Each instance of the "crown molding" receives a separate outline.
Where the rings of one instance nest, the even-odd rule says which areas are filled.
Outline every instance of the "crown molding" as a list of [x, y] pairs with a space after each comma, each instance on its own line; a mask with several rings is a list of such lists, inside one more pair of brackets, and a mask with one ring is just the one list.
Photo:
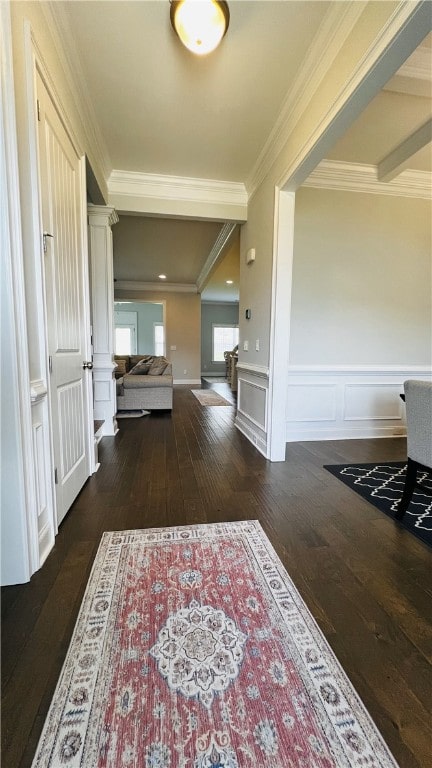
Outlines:
[[201, 299], [201, 305], [218, 306], [226, 306], [228, 307], [239, 306], [239, 300], [237, 299], [229, 300], [225, 298], [219, 301], [215, 299], [211, 300]]
[[119, 217], [116, 211], [113, 207], [109, 206], [105, 206], [92, 204], [88, 204], [87, 211], [89, 218], [100, 218], [102, 217], [109, 226], [112, 226], [119, 222]]
[[[401, 48], [392, 46], [393, 42], [402, 35], [405, 29], [409, 27], [411, 39], [423, 33], [425, 21], [429, 22], [429, 0], [414, 0], [408, 3], [401, 0], [366, 51], [334, 101], [297, 153], [280, 175], [276, 186], [283, 188], [289, 185], [293, 189], [304, 183], [304, 180], [315, 166], [313, 153], [321, 137], [331, 135], [332, 128], [347, 105], [355, 103], [358, 89], [365, 84], [370, 94], [381, 80], [388, 81], [389, 71], [401, 53]], [[390, 49], [390, 55], [385, 58], [384, 53]], [[360, 98], [364, 98], [364, 87]], [[384, 58], [384, 66], [380, 65]]]
[[247, 206], [248, 196], [244, 183], [220, 181], [216, 180], [153, 174], [119, 170], [113, 169], [108, 180], [108, 188], [110, 195], [139, 196], [169, 200], [181, 200], [189, 202], [212, 203], [220, 203], [226, 205]]
[[88, 154], [92, 155], [99, 168], [105, 183], [109, 175], [112, 166], [107, 147], [97, 121], [96, 113], [86, 86], [86, 79], [83, 72], [81, 61], [62, 2], [41, 2], [40, 6], [45, 17], [49, 31], [53, 40], [55, 48], [67, 81], [78, 113], [81, 119], [82, 128], [90, 149]]
[[425, 46], [419, 46], [395, 74], [399, 76], [423, 80], [431, 82], [432, 78], [432, 70], [431, 49]]
[[363, 192], [375, 194], [430, 199], [432, 198], [432, 174], [428, 172], [406, 170], [390, 182], [382, 182], [377, 179], [377, 166], [355, 163], [348, 163], [339, 161], [323, 160], [303, 183], [303, 187], [308, 187], [356, 192]]
[[197, 279], [197, 287], [199, 293], [204, 288], [205, 283], [223, 250], [227, 245], [236, 227], [236, 223], [225, 223], [222, 228]]
[[323, 79], [358, 20], [364, 9], [364, 3], [349, 0], [345, 2], [332, 4], [310, 45], [304, 64], [285, 99], [282, 109], [268, 138], [246, 182], [247, 190], [250, 198], [263, 180], [285, 144], [302, 115], [305, 111]]
[[135, 291], [160, 292], [192, 293], [196, 294], [198, 292], [195, 284], [155, 282], [146, 282], [122, 280], [116, 280], [114, 286], [115, 292], [120, 290]]

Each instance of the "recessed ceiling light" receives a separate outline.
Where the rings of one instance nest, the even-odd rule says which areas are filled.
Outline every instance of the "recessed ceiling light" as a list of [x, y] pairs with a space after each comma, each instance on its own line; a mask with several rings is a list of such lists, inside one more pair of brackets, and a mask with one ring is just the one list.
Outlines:
[[229, 284], [233, 284], [233, 280], [226, 280], [226, 283]]
[[164, 274], [160, 274], [158, 277], [163, 280], [166, 279], [166, 275]]

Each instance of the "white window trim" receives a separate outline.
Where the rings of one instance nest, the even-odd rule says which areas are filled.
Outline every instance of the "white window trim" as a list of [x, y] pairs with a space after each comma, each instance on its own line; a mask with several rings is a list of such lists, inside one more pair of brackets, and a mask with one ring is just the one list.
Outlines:
[[153, 323], [153, 338], [154, 352], [156, 355], [156, 327], [162, 327], [163, 331], [163, 338], [162, 355], [165, 356], [166, 349], [165, 338], [165, 326], [163, 321], [156, 321], [154, 322]]
[[212, 336], [211, 334], [212, 342], [212, 357], [211, 362], [214, 364], [220, 364], [225, 361], [215, 360], [214, 355], [214, 328], [239, 328], [239, 323], [221, 323], [217, 322], [212, 324]]

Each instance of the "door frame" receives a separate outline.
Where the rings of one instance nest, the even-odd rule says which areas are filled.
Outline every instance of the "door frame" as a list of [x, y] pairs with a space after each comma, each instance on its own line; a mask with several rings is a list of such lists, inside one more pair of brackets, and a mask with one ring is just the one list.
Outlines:
[[[43, 465], [46, 485], [46, 492], [49, 499], [51, 528], [54, 537], [58, 530], [54, 470], [54, 450], [52, 426], [51, 392], [49, 370], [47, 312], [44, 256], [42, 234], [43, 229], [39, 167], [37, 97], [36, 73], [39, 74], [60, 120], [79, 159], [79, 180], [81, 195], [79, 240], [82, 256], [82, 285], [84, 322], [89, 331], [83, 351], [84, 360], [91, 360], [90, 311], [86, 185], [86, 165], [85, 154], [80, 147], [41, 51], [33, 34], [30, 21], [24, 23], [24, 39], [27, 125], [29, 156], [28, 162], [32, 203], [31, 210], [30, 236], [28, 246], [35, 264], [36, 282], [30, 286], [27, 276], [27, 295], [33, 290], [35, 307], [35, 326], [31, 332], [38, 340], [38, 378], [30, 383], [35, 395], [32, 399], [33, 404], [37, 402], [43, 415], [45, 435], [41, 445], [43, 455], [36, 463]], [[92, 376], [88, 371], [83, 380], [85, 408], [86, 433], [85, 437], [87, 458], [86, 471], [88, 477], [95, 471]], [[41, 554], [39, 568], [51, 547]], [[34, 466], [35, 473], [41, 470]]]
[[37, 488], [35, 474], [33, 470], [34, 462], [31, 396], [27, 341], [27, 323], [18, 158], [17, 126], [15, 110], [15, 95], [12, 48], [12, 35], [9, 3], [0, 3], [0, 35], [3, 45], [0, 55], [0, 78], [3, 87], [0, 97], [0, 126], [4, 141], [3, 151], [0, 150], [0, 166], [2, 210], [1, 223], [1, 251], [2, 276], [8, 298], [2, 310], [7, 318], [10, 335], [11, 356], [6, 358], [9, 375], [8, 385], [9, 391], [8, 408], [13, 410], [16, 427], [14, 436], [3, 436], [8, 452], [8, 456], [15, 466], [16, 472], [14, 481], [7, 475], [7, 464], [2, 462], [2, 540], [8, 551], [8, 557], [2, 556], [1, 569], [1, 585], [27, 582], [39, 566]]

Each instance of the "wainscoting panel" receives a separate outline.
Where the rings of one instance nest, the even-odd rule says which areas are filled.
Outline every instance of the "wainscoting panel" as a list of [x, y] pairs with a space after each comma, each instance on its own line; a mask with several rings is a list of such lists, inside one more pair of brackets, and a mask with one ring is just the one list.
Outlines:
[[118, 432], [117, 422], [114, 415], [117, 409], [116, 404], [116, 383], [113, 374], [113, 370], [114, 366], [111, 360], [111, 355], [99, 356], [99, 361], [94, 363], [93, 376], [94, 406], [93, 416], [95, 420], [100, 420], [104, 422], [102, 427], [101, 436], [114, 435]]
[[260, 452], [267, 456], [268, 392], [268, 369], [242, 363], [237, 366], [238, 383], [237, 396], [237, 413], [235, 422], [237, 427], [257, 448]]
[[362, 384], [345, 384], [345, 408], [344, 421], [377, 420], [392, 420], [401, 421], [403, 418], [403, 403], [399, 395], [401, 389], [400, 385], [394, 386], [387, 384], [373, 384], [366, 383]]
[[240, 380], [238, 388], [238, 412], [246, 416], [258, 427], [262, 430], [266, 432], [266, 409], [267, 387], [244, 380]]
[[308, 385], [308, 396], [305, 400], [304, 385], [293, 384], [289, 386], [289, 397], [287, 405], [287, 420], [291, 422], [320, 421], [334, 421], [336, 418], [336, 387], [332, 384], [316, 385], [312, 384]]
[[289, 366], [286, 436], [287, 442], [306, 440], [346, 439], [402, 436], [406, 434], [405, 407], [399, 395], [403, 392], [403, 382], [408, 379], [432, 380], [432, 368], [426, 366], [379, 366]]
[[37, 568], [41, 566], [52, 548], [57, 527], [55, 521], [53, 489], [53, 471], [51, 459], [49, 428], [48, 397], [47, 393], [46, 382], [39, 380], [30, 381], [30, 388], [32, 404], [31, 414], [32, 418], [32, 446], [34, 461], [34, 501], [37, 514], [38, 560]]

